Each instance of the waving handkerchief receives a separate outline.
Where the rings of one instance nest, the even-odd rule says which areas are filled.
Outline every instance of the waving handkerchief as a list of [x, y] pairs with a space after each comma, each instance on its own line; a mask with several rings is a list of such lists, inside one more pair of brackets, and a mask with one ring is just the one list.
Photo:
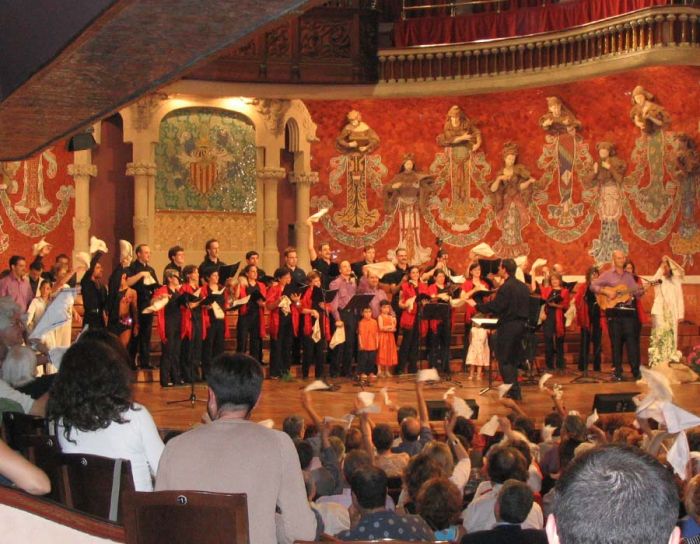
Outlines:
[[346, 340], [344, 327], [338, 327], [334, 332], [329, 345], [330, 349], [334, 349], [338, 345], [343, 344]]
[[59, 291], [54, 299], [50, 302], [42, 316], [29, 336], [30, 339], [39, 339], [49, 332], [71, 321], [72, 317], [72, 307], [75, 297], [80, 290], [76, 288], [73, 289], [67, 288]]
[[466, 279], [464, 275], [459, 275], [455, 276], [449, 276], [451, 282], [455, 284], [461, 284], [465, 283]]
[[673, 393], [671, 389], [670, 383], [667, 377], [659, 372], [643, 367], [641, 367], [641, 373], [644, 380], [648, 385], [650, 390], [650, 394], [655, 396], [656, 400], [664, 402], [671, 401], [673, 397]]
[[497, 387], [498, 397], [499, 399], [504, 397], [510, 390], [513, 386], [513, 384], [506, 384], [504, 383]]
[[40, 241], [34, 244], [33, 243], [32, 253], [35, 257], [36, 256], [46, 247], [52, 247], [52, 244], [46, 242], [44, 238], [42, 237]]
[[466, 419], [471, 419], [473, 415], [473, 411], [466, 402], [460, 397], [454, 395], [453, 400], [452, 408], [455, 414], [458, 416], [464, 417]]
[[354, 421], [355, 416], [351, 414], [346, 414], [340, 418], [329, 416], [325, 416], [323, 419], [324, 423], [336, 423], [342, 425], [344, 428], [349, 429]]
[[545, 425], [542, 430], [541, 433], [542, 441], [545, 442], [550, 442], [553, 438], [554, 432], [556, 431], [556, 427], [548, 425]]
[[414, 296], [409, 298], [406, 301], [407, 308], [409, 311], [409, 312], [413, 311], [414, 306], [416, 301], [416, 297]]
[[547, 264], [547, 259], [541, 258], [537, 258], [533, 263], [531, 267], [531, 271], [533, 271], [533, 272], [539, 268]]
[[487, 436], [493, 437], [499, 429], [499, 421], [497, 415], [493, 415], [489, 421], [480, 428], [480, 434]]
[[125, 240], [119, 240], [120, 256], [120, 260], [123, 261], [127, 259], [133, 259], [134, 252], [133, 247], [131, 243]]
[[443, 399], [447, 399], [448, 396], [453, 395], [454, 395], [456, 390], [455, 387], [450, 387], [443, 395]]
[[389, 406], [393, 404], [393, 403], [389, 397], [388, 393], [388, 389], [387, 387], [383, 387], [380, 391], [383, 397], [384, 403], [387, 406]]
[[322, 217], [328, 213], [329, 209], [329, 208], [325, 207], [320, 209], [315, 213], [310, 216], [309, 216], [308, 220], [313, 223], [315, 223], [319, 221]]
[[167, 304], [169, 300], [169, 297], [165, 296], [164, 297], [160, 297], [154, 300], [151, 305], [150, 305], [141, 312], [144, 314], [150, 314], [155, 313], [164, 308]]
[[663, 403], [659, 401], [652, 394], [648, 394], [640, 399], [633, 399], [637, 405], [635, 412], [637, 417], [643, 419], [653, 419], [659, 423], [664, 423], [665, 421], [663, 413]]
[[586, 418], [586, 428], [589, 428], [596, 424], [596, 423], [599, 419], [599, 416], [597, 412], [597, 409], [594, 409], [593, 413]]
[[490, 258], [495, 256], [495, 253], [488, 243], [482, 242], [474, 247], [471, 251], [475, 254], [480, 257]]
[[544, 373], [540, 378], [538, 383], [540, 391], [541, 390], [543, 390], [547, 381], [552, 378], [553, 375], [549, 373]]
[[[146, 286], [154, 285], [156, 284], [156, 280], [151, 276], [153, 275], [147, 274], [143, 279], [143, 284]], [[194, 293], [198, 296], [199, 296], [199, 289], [198, 291]]]
[[323, 390], [327, 390], [331, 387], [323, 381], [321, 380], [315, 380], [315, 381], [305, 387], [304, 391], [307, 392]]
[[366, 264], [362, 268], [370, 273], [374, 273], [380, 278], [387, 274], [389, 274], [396, 271], [396, 267], [394, 263], [390, 261], [382, 261], [382, 262]]
[[317, 319], [314, 324], [312, 328], [312, 331], [311, 338], [314, 343], [318, 343], [320, 341], [321, 337], [320, 321], [321, 320]]
[[274, 426], [274, 421], [271, 419], [266, 419], [256, 422], [260, 425], [269, 429], [272, 429]]
[[90, 255], [86, 252], [82, 251], [75, 254], [75, 258], [76, 266], [84, 267], [85, 268], [89, 268], [90, 264]]
[[282, 311], [284, 315], [289, 315], [291, 311], [291, 300], [285, 295], [283, 295], [280, 300], [279, 305], [279, 307]]
[[574, 320], [576, 317], [576, 306], [573, 304], [571, 304], [565, 313], [565, 327], [569, 327], [573, 324]]
[[108, 249], [104, 241], [94, 236], [91, 236], [90, 241], [89, 251], [90, 255], [94, 255], [98, 250], [104, 253], [108, 253]]
[[684, 410], [670, 403], [663, 403], [662, 408], [661, 408], [668, 432], [675, 433], [683, 431], [700, 425], [700, 418], [691, 413]]
[[374, 393], [366, 391], [361, 391], [357, 396], [363, 406], [357, 411], [360, 413], [380, 413], [380, 407], [374, 403], [375, 395]]
[[687, 476], [687, 471], [690, 455], [689, 446], [685, 432], [680, 432], [677, 436], [671, 448], [668, 450], [666, 458], [669, 463], [673, 468], [675, 473], [682, 479], [685, 480]]
[[416, 381], [420, 382], [431, 381], [436, 381], [434, 382], [440, 381], [440, 377], [436, 368], [431, 368], [429, 369], [425, 369], [419, 370]]

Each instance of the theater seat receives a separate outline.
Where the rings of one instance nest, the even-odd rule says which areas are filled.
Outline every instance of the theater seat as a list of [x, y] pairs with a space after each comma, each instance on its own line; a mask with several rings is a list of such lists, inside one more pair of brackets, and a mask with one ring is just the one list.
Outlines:
[[247, 504], [247, 496], [243, 494], [226, 494], [197, 491], [162, 491], [160, 492], [130, 492], [125, 497], [123, 517], [127, 544], [149, 544], [157, 542], [196, 542], [200, 544], [216, 544], [223, 542], [234, 544], [249, 544], [249, 534]]

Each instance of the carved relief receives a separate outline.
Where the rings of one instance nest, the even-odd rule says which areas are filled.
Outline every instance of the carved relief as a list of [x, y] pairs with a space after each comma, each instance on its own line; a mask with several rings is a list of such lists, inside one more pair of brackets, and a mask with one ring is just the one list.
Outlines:
[[132, 119], [132, 127], [138, 132], [147, 129], [151, 122], [153, 116], [161, 101], [168, 99], [168, 95], [160, 92], [152, 93], [145, 96], [140, 100], [131, 106], [133, 112]]
[[281, 135], [284, 129], [284, 119], [287, 112], [291, 106], [291, 100], [275, 99], [261, 99], [255, 98], [250, 102], [263, 119], [267, 130], [277, 136]]
[[238, 251], [245, 251], [256, 246], [256, 214], [217, 213], [211, 212], [203, 213], [181, 212], [159, 212], [155, 214], [154, 231], [155, 249], [164, 251], [175, 244], [190, 248], [202, 248], [213, 233], [221, 233], [226, 241], [227, 249]]
[[291, 55], [290, 47], [289, 28], [289, 24], [287, 23], [271, 30], [265, 34], [265, 50], [268, 57], [285, 57]]
[[300, 51], [301, 55], [305, 57], [320, 58], [351, 58], [351, 38], [350, 34], [351, 26], [345, 22], [333, 22], [302, 19], [301, 26]]
[[97, 166], [93, 164], [69, 164], [67, 168], [69, 176], [75, 177], [93, 177], [97, 176]]

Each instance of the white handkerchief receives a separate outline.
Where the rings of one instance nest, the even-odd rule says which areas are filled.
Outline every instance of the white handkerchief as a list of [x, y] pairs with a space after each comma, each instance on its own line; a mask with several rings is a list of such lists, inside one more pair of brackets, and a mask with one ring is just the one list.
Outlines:
[[673, 393], [668, 378], [663, 374], [657, 371], [651, 370], [645, 367], [641, 367], [641, 373], [643, 378], [649, 386], [650, 393], [654, 395], [657, 400], [664, 402], [671, 401], [673, 397]]
[[234, 308], [245, 305], [249, 302], [250, 298], [250, 295], [248, 295], [244, 297], [233, 301], [232, 306], [230, 307]]
[[570, 304], [569, 308], [565, 313], [565, 327], [570, 327], [573, 323], [576, 316], [576, 307], [574, 304]]
[[272, 429], [274, 426], [274, 421], [271, 419], [267, 419], [259, 421], [258, 420], [258, 424], [269, 429]]
[[167, 297], [159, 297], [149, 306], [142, 311], [142, 314], [150, 314], [155, 313], [162, 309], [168, 304], [169, 298]]
[[45, 240], [42, 236], [42, 239], [38, 242], [34, 244], [33, 245], [33, 249], [32, 254], [35, 256], [39, 254], [43, 248], [47, 246], [51, 246], [51, 244], [45, 241]]
[[66, 288], [59, 291], [54, 299], [48, 305], [44, 313], [35, 326], [29, 337], [31, 339], [39, 339], [49, 332], [71, 321], [72, 317], [72, 308], [75, 296], [80, 290], [76, 288]]
[[129, 242], [125, 240], [119, 240], [120, 254], [120, 260], [122, 261], [126, 259], [132, 259], [134, 254], [133, 245]]
[[330, 349], [334, 349], [338, 345], [344, 343], [346, 340], [344, 327], [338, 327], [334, 332], [329, 345]]
[[598, 412], [597, 414], [597, 409], [594, 409], [593, 414], [589, 415], [586, 421], [586, 427], [589, 428], [593, 426], [599, 419]]
[[555, 384], [553, 387], [553, 391], [554, 393], [555, 399], [560, 400], [562, 399], [563, 395], [563, 387], [559, 384]]
[[216, 319], [224, 319], [225, 317], [225, 313], [217, 302], [213, 302], [211, 306], [212, 311]]
[[75, 262], [76, 262], [78, 266], [84, 266], [85, 268], [89, 268], [90, 261], [90, 257], [88, 253], [83, 251], [75, 253]]
[[700, 425], [700, 418], [691, 413], [684, 410], [670, 403], [664, 403], [662, 407], [662, 411], [666, 424], [667, 429], [669, 433], [676, 433]]
[[394, 263], [390, 261], [382, 261], [384, 262], [373, 263], [367, 264], [363, 266], [363, 269], [375, 274], [381, 279], [385, 275], [396, 271], [396, 267]]
[[674, 471], [681, 479], [685, 480], [687, 476], [688, 463], [690, 456], [689, 446], [685, 432], [680, 432], [677, 436], [672, 446], [668, 451], [666, 457], [669, 464], [673, 467]]
[[389, 397], [388, 393], [388, 389], [387, 387], [383, 387], [380, 391], [383, 397], [385, 405], [388, 406], [392, 405], [393, 403]]
[[540, 378], [538, 383], [540, 391], [541, 390], [543, 390], [545, 385], [548, 380], [552, 378], [553, 375], [549, 373], [544, 373]]
[[68, 347], [55, 347], [50, 349], [48, 355], [51, 363], [56, 369], [60, 369], [61, 362], [63, 357], [68, 349]]
[[428, 369], [423, 369], [418, 372], [416, 381], [420, 382], [431, 381], [440, 381], [440, 378], [437, 369], [433, 368]]
[[657, 400], [654, 395], [648, 394], [638, 401], [635, 399], [637, 403], [636, 411], [636, 416], [642, 419], [653, 419], [659, 423], [664, 424], [665, 420], [663, 412], [663, 403]]
[[454, 299], [455, 298], [451, 299], [450, 300], [450, 306], [453, 308], [458, 308], [466, 304], [468, 300], [460, 298]]
[[89, 253], [92, 255], [98, 251], [102, 251], [104, 253], [109, 253], [105, 242], [102, 240], [94, 236], [91, 236], [90, 241]]
[[289, 315], [291, 306], [291, 300], [285, 295], [284, 294], [281, 298], [279, 303], [279, 307], [285, 315]]
[[415, 297], [410, 297], [410, 298], [406, 300], [407, 309], [410, 311], [412, 311], [416, 301], [416, 297], [414, 296]]
[[513, 384], [505, 384], [505, 383], [500, 385], [497, 389], [498, 393], [498, 397], [499, 399], [504, 397], [510, 390], [512, 388]]
[[463, 275], [459, 275], [457, 276], [450, 276], [450, 279], [452, 283], [459, 284], [463, 284], [466, 280], [465, 276]]
[[456, 390], [455, 387], [450, 387], [443, 395], [443, 399], [447, 399], [448, 396], [453, 395], [454, 395]]
[[474, 247], [471, 251], [478, 256], [483, 257], [490, 258], [496, 255], [495, 253], [488, 243], [482, 242]]
[[324, 423], [337, 423], [343, 425], [347, 430], [351, 426], [355, 416], [351, 414], [346, 414], [341, 418], [337, 418], [330, 416], [325, 416], [323, 419]]
[[541, 431], [541, 435], [543, 442], [549, 442], [552, 440], [554, 432], [556, 431], [556, 427], [548, 425], [545, 425]]
[[320, 341], [321, 337], [320, 321], [321, 320], [317, 319], [314, 324], [312, 328], [312, 332], [311, 337], [314, 343], [318, 343]]
[[547, 263], [547, 259], [541, 258], [537, 258], [533, 263], [531, 267], [531, 271], [534, 271], [542, 266], [546, 265]]
[[322, 217], [328, 213], [329, 209], [330, 208], [324, 207], [326, 208], [322, 208], [318, 211], [310, 216], [309, 216], [308, 220], [314, 223], [319, 221]]
[[315, 380], [315, 381], [305, 387], [304, 391], [307, 392], [315, 391], [320, 390], [326, 390], [330, 389], [330, 386], [323, 381], [321, 380]]
[[467, 419], [471, 419], [473, 415], [473, 411], [462, 397], [454, 396], [453, 401], [452, 407], [456, 415], [463, 417]]
[[144, 277], [143, 282], [144, 285], [147, 286], [156, 284], [156, 282], [154, 278], [149, 274]]
[[514, 259], [516, 266], [521, 267], [525, 264], [527, 260], [527, 256], [523, 255], [519, 255], [521, 256], [518, 256]]
[[480, 428], [480, 434], [487, 436], [491, 436], [491, 437], [495, 435], [499, 428], [499, 423], [497, 415], [493, 415], [489, 421]]
[[362, 391], [357, 395], [361, 402], [363, 406], [358, 412], [361, 413], [380, 413], [380, 407], [374, 403], [375, 395], [374, 393], [366, 391]]
[[572, 416], [576, 416], [581, 417], [581, 415], [579, 411], [575, 410], [570, 410], [568, 413], [568, 415]]

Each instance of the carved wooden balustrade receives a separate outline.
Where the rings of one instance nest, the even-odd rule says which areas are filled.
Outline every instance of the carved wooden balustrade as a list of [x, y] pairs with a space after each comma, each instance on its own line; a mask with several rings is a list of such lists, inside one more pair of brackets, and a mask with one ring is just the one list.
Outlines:
[[[403, 49], [387, 49], [379, 51], [379, 85], [409, 82], [421, 82], [494, 77], [527, 74], [585, 65], [613, 59], [642, 55], [646, 52], [675, 50], [687, 53], [678, 56], [678, 63], [700, 64], [700, 53], [697, 49], [700, 42], [700, 7], [686, 6], [662, 6], [645, 9], [563, 31], [512, 38], [498, 39], [466, 44], [432, 46], [420, 46]], [[674, 59], [667, 56], [655, 60], [674, 64]]]
[[211, 62], [190, 72], [187, 79], [247, 82], [294, 83], [373, 83], [377, 82], [378, 14], [373, 0], [332, 0], [282, 24], [255, 36], [241, 45], [227, 51]]

